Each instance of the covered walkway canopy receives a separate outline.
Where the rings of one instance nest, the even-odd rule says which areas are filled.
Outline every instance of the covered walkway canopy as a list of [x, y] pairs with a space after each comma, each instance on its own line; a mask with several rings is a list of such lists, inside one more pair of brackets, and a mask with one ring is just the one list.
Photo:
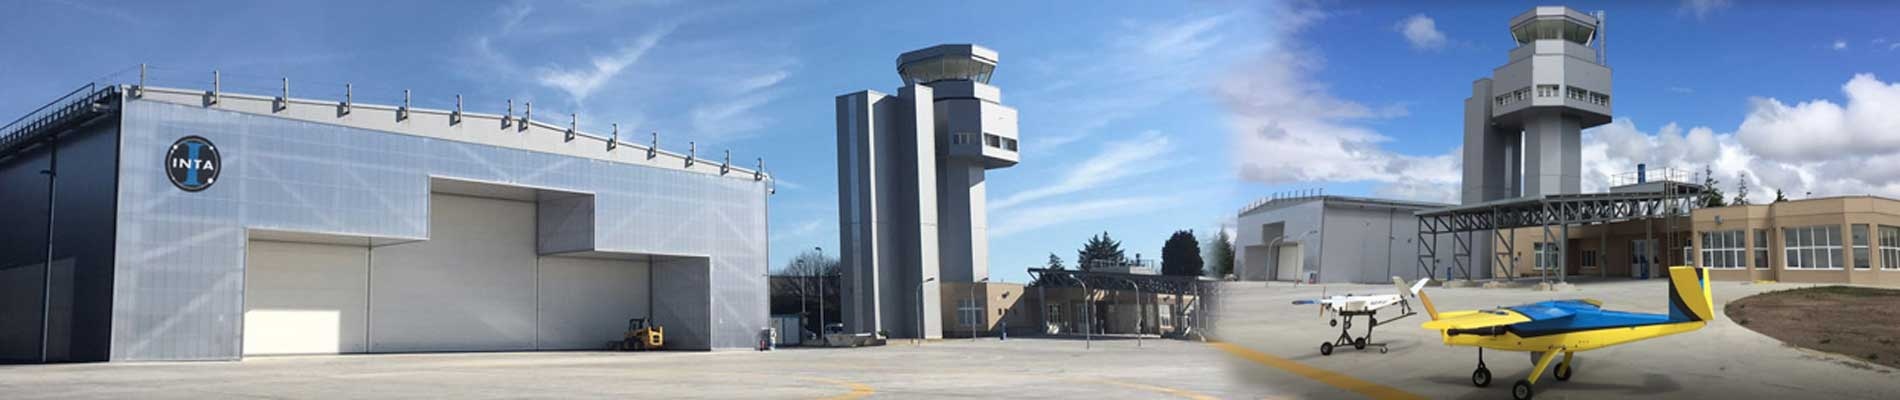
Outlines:
[[[1545, 243], [1568, 243], [1570, 225], [1599, 224], [1637, 220], [1651, 221], [1662, 218], [1668, 231], [1674, 231], [1679, 217], [1686, 217], [1697, 207], [1704, 188], [1700, 185], [1668, 180], [1663, 180], [1616, 187], [1609, 193], [1565, 194], [1506, 199], [1415, 212], [1418, 221], [1418, 266], [1426, 276], [1438, 276], [1437, 256], [1442, 249], [1438, 249], [1437, 235], [1451, 234], [1453, 238], [1452, 258], [1454, 265], [1444, 270], [1443, 280], [1472, 279], [1472, 258], [1475, 232], [1487, 232], [1502, 247], [1491, 255], [1495, 264], [1511, 265], [1515, 239], [1503, 231], [1518, 228], [1542, 228]], [[1564, 265], [1564, 252], [1559, 244], [1556, 265]], [[1511, 271], [1515, 268], [1504, 268], [1508, 278]], [[1556, 279], [1565, 279], [1561, 269]], [[1663, 248], [1672, 248], [1673, 244], [1665, 244]], [[1673, 240], [1673, 235], [1666, 235], [1666, 239]]]

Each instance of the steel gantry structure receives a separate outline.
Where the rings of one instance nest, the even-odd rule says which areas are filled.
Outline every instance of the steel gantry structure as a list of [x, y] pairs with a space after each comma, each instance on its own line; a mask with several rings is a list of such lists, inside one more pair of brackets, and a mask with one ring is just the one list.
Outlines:
[[[1653, 235], [1653, 229], [1647, 229], [1658, 219], [1664, 220], [1665, 232], [1675, 232], [1677, 224], [1699, 205], [1704, 189], [1701, 185], [1665, 180], [1620, 187], [1607, 193], [1563, 194], [1500, 200], [1417, 212], [1418, 224], [1418, 266], [1425, 276], [1439, 277], [1439, 252], [1451, 250], [1453, 266], [1445, 269], [1443, 277], [1448, 281], [1460, 278], [1470, 280], [1475, 236], [1486, 231], [1500, 247], [1490, 255], [1495, 265], [1509, 265], [1504, 270], [1507, 278], [1514, 279], [1515, 235], [1507, 235], [1505, 231], [1521, 228], [1541, 228], [1545, 243], [1558, 243], [1554, 250], [1558, 281], [1564, 280], [1569, 229], [1573, 225], [1599, 224], [1643, 220], [1649, 235]], [[1439, 249], [1438, 236], [1452, 235], [1452, 249]], [[1675, 248], [1675, 234], [1668, 234], [1661, 249]]]

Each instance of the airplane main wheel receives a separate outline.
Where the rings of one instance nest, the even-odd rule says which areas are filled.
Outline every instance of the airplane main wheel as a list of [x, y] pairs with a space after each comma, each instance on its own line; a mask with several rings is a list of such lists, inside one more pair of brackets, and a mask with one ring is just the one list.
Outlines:
[[1366, 347], [1368, 343], [1366, 338], [1362, 337], [1354, 339], [1353, 344], [1355, 350], [1362, 350]]
[[1555, 367], [1554, 376], [1558, 381], [1566, 381], [1570, 379], [1573, 371], [1568, 362], [1562, 362]]
[[1513, 398], [1517, 400], [1528, 400], [1532, 399], [1534, 393], [1532, 389], [1531, 384], [1528, 380], [1520, 380], [1514, 385], [1513, 392]]
[[1324, 356], [1329, 356], [1333, 351], [1333, 344], [1329, 342], [1321, 344], [1320, 348], [1320, 353]]
[[1490, 371], [1484, 367], [1480, 367], [1474, 371], [1472, 375], [1472, 383], [1478, 387], [1487, 387], [1491, 380]]

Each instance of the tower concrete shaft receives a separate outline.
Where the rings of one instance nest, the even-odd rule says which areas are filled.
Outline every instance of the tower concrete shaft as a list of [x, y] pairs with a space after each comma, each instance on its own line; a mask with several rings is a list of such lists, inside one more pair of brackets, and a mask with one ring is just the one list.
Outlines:
[[942, 45], [902, 54], [896, 64], [905, 85], [895, 96], [866, 90], [837, 97], [841, 263], [846, 275], [842, 290], [846, 329], [855, 332], [885, 331], [898, 338], [941, 338], [940, 282], [974, 282], [988, 278], [987, 216], [985, 211], [987, 170], [1014, 166], [1018, 160], [1016, 110], [1001, 104], [1001, 91], [988, 83], [998, 59], [994, 51], [975, 45]]
[[1465, 204], [1518, 197], [1578, 193], [1582, 179], [1580, 131], [1610, 122], [1611, 69], [1599, 62], [1601, 44], [1595, 40], [1601, 21], [1597, 16], [1558, 6], [1544, 6], [1519, 15], [1511, 20], [1511, 33], [1519, 46], [1510, 51], [1507, 63], [1493, 71], [1492, 76], [1474, 82], [1472, 97], [1466, 100], [1464, 183], [1462, 197]]

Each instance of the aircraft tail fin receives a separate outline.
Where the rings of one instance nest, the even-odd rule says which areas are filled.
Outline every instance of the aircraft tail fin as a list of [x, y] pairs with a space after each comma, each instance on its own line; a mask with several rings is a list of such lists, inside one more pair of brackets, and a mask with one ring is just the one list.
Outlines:
[[1429, 297], [1423, 289], [1424, 285], [1429, 279], [1427, 278], [1420, 281], [1411, 287], [1411, 293], [1418, 298], [1426, 310], [1432, 321], [1440, 320], [1439, 315]]
[[1712, 298], [1707, 271], [1702, 268], [1683, 266], [1669, 267], [1670, 282], [1669, 307], [1671, 321], [1710, 321], [1714, 319]]

